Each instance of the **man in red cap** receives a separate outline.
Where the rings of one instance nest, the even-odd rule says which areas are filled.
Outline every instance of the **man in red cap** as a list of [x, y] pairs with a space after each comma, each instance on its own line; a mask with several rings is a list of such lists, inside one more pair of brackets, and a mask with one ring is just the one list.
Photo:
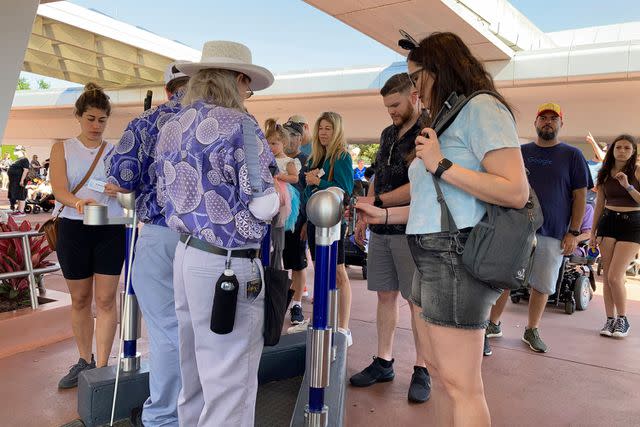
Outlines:
[[[544, 215], [543, 225], [537, 232], [537, 246], [529, 282], [531, 289], [528, 320], [522, 339], [534, 352], [548, 352], [548, 347], [540, 337], [538, 329], [549, 295], [554, 293], [563, 257], [572, 253], [576, 246], [581, 224], [585, 209], [587, 188], [592, 188], [593, 184], [585, 158], [579, 149], [559, 141], [558, 134], [563, 124], [563, 114], [559, 104], [548, 102], [539, 106], [534, 124], [538, 137], [536, 141], [525, 144], [521, 147], [524, 163], [529, 173], [528, 179], [538, 198]], [[491, 311], [490, 322], [486, 332], [488, 338], [503, 336], [499, 320], [509, 296], [509, 292], [504, 292]]]

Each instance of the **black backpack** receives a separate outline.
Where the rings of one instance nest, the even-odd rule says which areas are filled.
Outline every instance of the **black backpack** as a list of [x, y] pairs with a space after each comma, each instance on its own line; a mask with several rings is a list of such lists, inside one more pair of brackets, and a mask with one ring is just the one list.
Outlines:
[[[486, 203], [486, 213], [479, 223], [473, 227], [463, 248], [458, 241], [459, 231], [444, 198], [437, 178], [432, 174], [433, 181], [441, 208], [441, 219], [442, 229], [449, 232], [457, 245], [456, 251], [462, 255], [462, 262], [471, 275], [493, 287], [508, 289], [516, 289], [526, 286], [531, 269], [536, 245], [536, 232], [543, 224], [543, 214], [534, 190], [529, 186], [529, 200], [522, 209], [513, 209]], [[478, 91], [467, 97], [452, 93], [434, 121], [433, 129], [438, 136], [451, 125], [462, 108], [474, 97], [483, 93], [496, 96], [492, 91]]]

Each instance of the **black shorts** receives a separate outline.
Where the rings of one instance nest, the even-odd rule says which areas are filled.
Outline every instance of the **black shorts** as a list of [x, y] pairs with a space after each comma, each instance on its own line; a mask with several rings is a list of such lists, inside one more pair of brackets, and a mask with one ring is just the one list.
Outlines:
[[22, 201], [26, 200], [27, 196], [27, 191], [26, 187], [20, 185], [18, 178], [10, 179], [8, 190], [8, 199], [11, 201]]
[[304, 222], [300, 220], [296, 225], [294, 231], [286, 231], [284, 239], [283, 259], [284, 269], [289, 270], [300, 271], [308, 267], [306, 253], [307, 242], [300, 239], [300, 233]]
[[71, 280], [78, 280], [90, 277], [95, 274], [112, 275], [120, 275], [125, 257], [125, 227], [121, 225], [88, 226], [83, 224], [82, 220], [76, 220], [61, 218], [59, 222], [57, 248], [57, 255], [64, 278]]
[[[340, 232], [341, 238], [337, 243], [338, 249], [338, 255], [337, 264], [345, 264], [345, 254], [344, 249], [345, 241], [346, 227], [345, 223], [342, 223]], [[307, 222], [307, 233], [308, 241], [312, 259], [315, 261], [315, 226], [311, 222]]]
[[598, 224], [597, 235], [603, 237], [609, 237], [619, 241], [623, 241], [640, 243], [640, 211], [622, 212], [616, 212], [605, 208], [603, 214]]

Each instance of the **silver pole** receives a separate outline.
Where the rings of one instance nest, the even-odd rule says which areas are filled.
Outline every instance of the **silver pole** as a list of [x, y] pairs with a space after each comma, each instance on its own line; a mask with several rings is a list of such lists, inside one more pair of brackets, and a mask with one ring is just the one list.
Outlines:
[[30, 297], [32, 309], [36, 309], [39, 305], [37, 297], [37, 286], [35, 281], [35, 277], [33, 273], [33, 266], [31, 257], [31, 253], [28, 235], [23, 235], [22, 237], [23, 257], [24, 255], [25, 268], [28, 272], [28, 276], [30, 292]]

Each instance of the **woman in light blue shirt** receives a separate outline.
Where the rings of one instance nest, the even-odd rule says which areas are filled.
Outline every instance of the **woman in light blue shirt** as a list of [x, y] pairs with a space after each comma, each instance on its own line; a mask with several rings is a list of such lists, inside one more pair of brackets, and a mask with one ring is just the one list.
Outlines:
[[416, 139], [415, 157], [410, 164], [411, 206], [381, 209], [366, 205], [357, 205], [367, 222], [380, 224], [406, 223], [409, 242], [418, 272], [414, 278], [412, 297], [414, 308], [425, 321], [416, 323], [420, 345], [435, 383], [433, 397], [441, 401], [434, 405], [437, 425], [490, 425], [490, 417], [485, 398], [481, 374], [482, 346], [490, 309], [501, 292], [476, 279], [466, 271], [456, 250], [456, 245], [439, 221], [441, 213], [431, 175], [439, 177], [444, 197], [460, 231], [459, 240], [464, 245], [471, 229], [484, 215], [486, 202], [508, 207], [523, 208], [528, 198], [528, 185], [513, 117], [507, 103], [501, 95], [480, 95], [472, 99], [460, 112], [454, 123], [438, 138], [431, 127], [434, 117], [452, 92], [467, 96], [479, 90], [496, 90], [491, 77], [458, 36], [451, 33], [434, 33], [411, 48], [408, 57], [409, 74], [417, 89], [421, 100], [431, 114], [426, 119], [426, 127]]

